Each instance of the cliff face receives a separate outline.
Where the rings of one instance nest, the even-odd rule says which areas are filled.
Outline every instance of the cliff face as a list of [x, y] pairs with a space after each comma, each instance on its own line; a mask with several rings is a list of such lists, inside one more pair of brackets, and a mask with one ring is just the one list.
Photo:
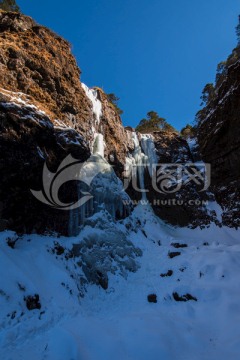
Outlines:
[[[96, 97], [101, 103], [100, 117], [97, 122], [93, 101], [86, 95], [86, 90], [80, 81], [80, 71], [72, 54], [68, 43], [48, 29], [38, 25], [30, 18], [16, 13], [0, 12], [0, 122], [0, 163], [2, 176], [0, 181], [1, 221], [1, 228], [9, 227], [22, 232], [35, 230], [41, 233], [46, 229], [59, 231], [64, 234], [68, 233], [69, 213], [52, 209], [35, 199], [29, 189], [42, 189], [42, 172], [45, 161], [51, 172], [56, 171], [62, 160], [70, 154], [81, 162], [85, 161], [89, 158], [94, 139], [95, 133], [104, 133], [105, 147], [105, 156], [115, 168], [117, 175], [122, 176], [126, 155], [131, 147], [121, 121], [113, 105], [109, 103], [106, 96], [100, 89], [95, 91]], [[75, 198], [77, 190], [75, 184], [66, 188], [63, 196], [66, 201]]]
[[[15, 13], [0, 12], [0, 167], [2, 175], [0, 182], [0, 229], [9, 228], [22, 232], [43, 232], [47, 230], [69, 234], [69, 223], [77, 231], [76, 225], [92, 214], [88, 204], [84, 209], [84, 214], [79, 221], [79, 212], [63, 211], [43, 204], [32, 195], [31, 190], [40, 190], [44, 187], [42, 179], [44, 163], [52, 173], [56, 173], [62, 161], [70, 155], [82, 163], [92, 158], [94, 169], [104, 168], [102, 177], [96, 179], [89, 188], [83, 187], [82, 190], [94, 193], [96, 199], [91, 202], [93, 208], [98, 211], [98, 202], [102, 202], [114, 218], [121, 218], [128, 215], [132, 206], [122, 204], [123, 199], [129, 202], [129, 197], [120, 190], [121, 184], [120, 180], [126, 179], [125, 164], [144, 164], [143, 160], [163, 164], [182, 164], [195, 161], [186, 141], [176, 134], [160, 131], [147, 136], [136, 134], [132, 128], [124, 128], [114, 105], [108, 101], [107, 95], [99, 88], [90, 89], [80, 82], [80, 71], [66, 41], [47, 29], [36, 24], [31, 18]], [[199, 141], [204, 160], [212, 163], [214, 191], [219, 202], [225, 210], [222, 220], [227, 224], [233, 225], [230, 219], [235, 209], [236, 200], [226, 201], [226, 192], [232, 195], [239, 175], [239, 155], [238, 102], [239, 88], [233, 84], [239, 71], [239, 65], [235, 64], [229, 71], [229, 79], [219, 91], [219, 101], [214, 112], [209, 111], [210, 121], [201, 124], [201, 134]], [[147, 190], [147, 198], [158, 216], [170, 224], [184, 226], [189, 225], [193, 227], [207, 225], [212, 221], [217, 222], [216, 214], [208, 212], [203, 202], [210, 198], [198, 185], [186, 182], [177, 192], [159, 192], [153, 185], [151, 174], [145, 165], [143, 176]], [[60, 197], [63, 204], [77, 201], [79, 190], [78, 182], [74, 181], [60, 188]], [[133, 200], [140, 200], [142, 196], [130, 183], [127, 192]], [[92, 170], [90, 165], [87, 170], [89, 175]], [[109, 163], [114, 170], [115, 174], [110, 170]], [[141, 187], [139, 175], [137, 185]], [[231, 182], [228, 188], [222, 187]]]
[[14, 92], [22, 92], [31, 96], [35, 104], [41, 104], [41, 108], [48, 113], [52, 121], [56, 119], [61, 119], [67, 125], [75, 128], [81, 133], [87, 133], [90, 124], [91, 114], [91, 104], [79, 82], [80, 71], [73, 56], [70, 51], [70, 45], [64, 40], [49, 30], [36, 24], [31, 18], [15, 13], [10, 13], [0, 12], [0, 62], [1, 66], [0, 77], [1, 87]]
[[[90, 155], [89, 147], [83, 138], [74, 130], [67, 129], [60, 131], [54, 127], [48, 116], [40, 110], [27, 102], [27, 98], [21, 94], [7, 92], [0, 94], [0, 164], [1, 174], [0, 184], [1, 218], [0, 225], [1, 229], [10, 228], [22, 232], [30, 232], [34, 230], [38, 232], [43, 232], [47, 229], [51, 230], [53, 229], [64, 234], [68, 234], [68, 223], [69, 213], [64, 211], [57, 211], [48, 206], [43, 204], [34, 197], [30, 190], [38, 189], [42, 189], [42, 176], [43, 166], [46, 161], [49, 170], [54, 172], [63, 159], [67, 157], [70, 152], [75, 158], [85, 161]], [[73, 199], [76, 189], [76, 185], [70, 185], [65, 191], [64, 196], [65, 200]]]
[[[147, 172], [145, 175], [147, 187], [150, 191], [147, 193], [147, 197], [152, 204], [152, 206], [156, 214], [162, 219], [173, 225], [184, 226], [189, 226], [193, 227], [209, 225], [212, 221], [216, 222], [216, 214], [207, 212], [206, 204], [210, 199], [209, 195], [204, 191], [200, 191], [204, 187], [202, 183], [197, 184], [193, 181], [185, 182], [186, 179], [182, 174], [177, 181], [177, 173], [175, 172], [169, 176], [165, 177], [158, 183], [157, 181], [157, 187], [152, 186], [152, 180]], [[175, 171], [179, 171], [183, 174], [184, 164], [190, 164], [194, 162], [194, 160], [187, 141], [175, 133], [162, 132], [155, 132], [152, 134], [155, 146], [158, 162], [161, 166], [165, 164], [174, 165], [169, 167], [173, 170], [175, 165]], [[167, 182], [173, 178], [172, 191], [170, 186], [169, 191], [161, 191], [161, 185], [166, 189]], [[177, 191], [173, 190], [178, 187], [178, 183], [181, 185]], [[158, 179], [161, 173], [155, 177]]]
[[[54, 125], [62, 127], [71, 127], [84, 137], [88, 141], [92, 142], [93, 136], [92, 126], [95, 116], [92, 102], [86, 94], [80, 81], [80, 71], [72, 54], [69, 43], [48, 29], [38, 25], [30, 18], [16, 13], [10, 13], [0, 12], [0, 83], [2, 88], [16, 92], [21, 92], [30, 96], [32, 102], [47, 114]], [[113, 165], [120, 165], [119, 172], [123, 170], [123, 164], [127, 150], [127, 137], [122, 125], [121, 120], [113, 106], [108, 101], [106, 96], [101, 90], [97, 90], [98, 96], [102, 103], [102, 110], [101, 123], [95, 125], [95, 130], [99, 132], [105, 131], [106, 156], [114, 155]]]
[[221, 206], [223, 210], [223, 224], [230, 226], [240, 227], [240, 66], [239, 53], [233, 64], [228, 65], [225, 70], [225, 75], [221, 84], [216, 86], [214, 99], [208, 104], [204, 110], [204, 116], [198, 127], [198, 140], [203, 160], [211, 164], [212, 184], [212, 189], [218, 202]]
[[104, 154], [110, 165], [113, 166], [114, 170], [118, 176], [122, 179], [123, 175], [126, 158], [129, 153], [133, 151], [134, 147], [133, 142], [129, 136], [129, 132], [123, 127], [121, 119], [116, 110], [113, 104], [109, 102], [105, 93], [100, 89], [96, 89], [99, 101], [100, 99], [102, 110], [102, 115], [99, 124], [95, 124], [95, 128], [97, 132], [104, 134], [105, 146]]

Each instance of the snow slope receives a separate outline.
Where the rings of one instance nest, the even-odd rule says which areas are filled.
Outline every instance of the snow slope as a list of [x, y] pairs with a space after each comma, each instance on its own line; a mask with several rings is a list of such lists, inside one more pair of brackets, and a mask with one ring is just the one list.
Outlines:
[[[140, 268], [135, 272], [109, 274], [109, 287], [105, 291], [99, 286], [90, 284], [80, 287], [82, 270], [74, 261], [52, 251], [57, 242], [68, 249], [75, 243], [82, 241], [83, 234], [76, 238], [57, 238], [53, 236], [25, 236], [16, 242], [14, 250], [6, 244], [6, 238], [14, 238], [14, 234], [10, 232], [0, 233], [0, 264], [2, 277], [0, 284], [0, 358], [6, 360], [37, 359], [62, 360], [108, 360], [113, 359], [150, 360], [237, 360], [240, 356], [240, 281], [238, 276], [240, 269], [240, 254], [239, 231], [213, 225], [209, 229], [199, 230], [172, 228], [156, 218], [149, 207], [139, 205], [130, 216], [123, 221], [112, 224], [118, 232], [125, 233], [126, 239], [142, 250], [142, 256], [136, 259]], [[30, 294], [40, 294], [41, 310], [27, 310], [23, 297]], [[183, 295], [188, 293], [197, 298], [197, 301], [177, 302], [173, 299], [173, 292]], [[149, 303], [146, 298], [150, 294], [157, 294], [157, 303]], [[186, 248], [175, 249], [171, 243], [188, 244]], [[181, 255], [169, 259], [168, 252], [179, 251]], [[168, 270], [174, 271], [172, 276], [161, 277], [160, 274], [166, 274]], [[87, 227], [82, 234], [89, 232]], [[95, 227], [96, 234], [100, 231]]]

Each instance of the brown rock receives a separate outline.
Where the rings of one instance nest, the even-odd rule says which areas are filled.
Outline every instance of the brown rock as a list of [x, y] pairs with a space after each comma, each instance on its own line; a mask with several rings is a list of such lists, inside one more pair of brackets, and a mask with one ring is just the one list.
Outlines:
[[[94, 117], [92, 104], [81, 85], [80, 78], [80, 71], [72, 54], [69, 43], [47, 28], [38, 25], [30, 18], [21, 14], [0, 12], [0, 80], [2, 88], [15, 92], [19, 91], [27, 95], [32, 104], [36, 105], [42, 110], [46, 112], [50, 119], [56, 126], [71, 127], [84, 137], [86, 141], [93, 141], [92, 125]], [[133, 145], [122, 125], [121, 119], [114, 106], [108, 100], [106, 95], [101, 89], [97, 88], [99, 99], [102, 103], [102, 109], [103, 115], [100, 124], [96, 126], [96, 131], [104, 134], [106, 146], [105, 157], [115, 168], [117, 175], [121, 177], [124, 169], [125, 159], [128, 152], [133, 149]]]
[[79, 80], [80, 75], [80, 71], [72, 54], [69, 43], [48, 29], [38, 25], [29, 17], [16, 13], [12, 13], [0, 12], [0, 80], [2, 88], [15, 92], [19, 91], [31, 96], [34, 102], [41, 104], [41, 108], [47, 112], [51, 120], [57, 119], [61, 119], [65, 125], [72, 127], [82, 134], [88, 134], [92, 117], [92, 105], [90, 101], [86, 96]]
[[102, 110], [103, 114], [99, 128], [104, 135], [104, 139], [106, 144], [105, 153], [105, 157], [108, 161], [113, 167], [118, 177], [123, 178], [123, 173], [127, 155], [132, 151], [133, 151], [134, 145], [131, 139], [131, 134], [128, 130], [123, 127], [121, 119], [116, 110], [113, 104], [109, 102], [105, 93], [100, 89], [98, 91], [100, 102], [101, 100], [102, 105]]
[[[20, 14], [14, 13], [0, 12], [0, 121], [0, 168], [3, 175], [0, 180], [0, 199], [2, 203], [2, 217], [9, 228], [22, 232], [54, 230], [64, 234], [68, 234], [69, 212], [57, 210], [41, 203], [32, 196], [29, 189], [42, 190], [42, 176], [43, 164], [46, 162], [50, 171], [54, 172], [64, 158], [70, 154], [82, 162], [88, 159], [90, 155], [89, 147], [93, 138], [92, 125], [94, 121], [93, 107], [80, 82], [80, 71], [72, 54], [69, 43], [48, 29], [38, 25], [30, 18]], [[98, 96], [102, 103], [102, 111], [103, 115], [100, 123], [95, 130], [104, 134], [106, 145], [105, 156], [114, 167], [117, 174], [122, 176], [126, 156], [132, 145], [117, 113], [115, 108], [108, 100], [102, 90], [98, 89]], [[63, 187], [62, 195], [65, 201], [75, 198], [76, 192], [76, 185]]]
[[[227, 74], [220, 86], [216, 90], [216, 98], [204, 109], [205, 113], [205, 119], [199, 124], [198, 135], [198, 139], [203, 160], [211, 164], [212, 188], [218, 202], [221, 206], [223, 210], [223, 224], [229, 226], [236, 227], [240, 227], [240, 115], [240, 61], [235, 59], [234, 64], [230, 65], [226, 70]], [[239, 58], [239, 49], [235, 49], [238, 60]]]
[[[194, 227], [207, 225], [214, 219], [209, 216], [205, 207], [200, 204], [203, 201], [208, 200], [208, 197], [205, 192], [199, 192], [200, 188], [193, 183], [192, 182], [182, 186], [178, 191], [171, 193], [161, 193], [155, 190], [152, 185], [152, 180], [147, 170], [145, 173], [145, 181], [146, 189], [148, 189], [147, 197], [152, 205], [155, 212], [162, 219], [173, 225]], [[193, 163], [193, 159], [187, 141], [174, 132], [159, 131], [153, 133], [154, 141], [157, 155], [159, 160], [159, 164], [178, 164]], [[189, 202], [190, 201], [194, 204], [192, 206]], [[194, 203], [196, 201], [196, 206]]]
[[[26, 106], [21, 107], [12, 102], [0, 102], [0, 167], [1, 173], [0, 184], [1, 216], [5, 221], [7, 227], [20, 233], [28, 233], [34, 231], [41, 232], [54, 230], [67, 235], [68, 233], [69, 212], [57, 210], [47, 205], [43, 204], [34, 197], [29, 189], [38, 190], [42, 190], [42, 171], [45, 160], [50, 171], [55, 172], [63, 159], [70, 153], [74, 157], [82, 162], [86, 160], [91, 155], [88, 147], [84, 140], [75, 131], [75, 142], [68, 141], [68, 138], [74, 135], [72, 129], [69, 135], [69, 130], [56, 131], [47, 115], [45, 115], [33, 108]], [[72, 184], [65, 189], [63, 202], [68, 202], [69, 199], [74, 199], [77, 193], [76, 184]]]

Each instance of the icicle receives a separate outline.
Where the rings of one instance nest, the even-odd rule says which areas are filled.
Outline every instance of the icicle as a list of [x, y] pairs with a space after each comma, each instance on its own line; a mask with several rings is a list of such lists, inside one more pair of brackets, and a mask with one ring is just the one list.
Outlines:
[[104, 159], [104, 152], [105, 144], [104, 139], [102, 134], [98, 133], [95, 134], [95, 139], [93, 145], [93, 155], [99, 155], [103, 157]]
[[157, 157], [155, 145], [153, 140], [153, 136], [150, 134], [143, 134], [145, 135], [141, 135], [141, 146], [145, 155], [147, 156], [148, 160], [148, 168], [150, 176], [152, 177], [156, 169], [156, 165], [158, 162], [158, 157]]
[[97, 90], [91, 89], [90, 89], [83, 83], [82, 82], [82, 86], [85, 91], [85, 92], [87, 96], [90, 100], [92, 102], [93, 108], [93, 113], [95, 114], [96, 122], [99, 126], [100, 123], [100, 121], [102, 114], [102, 104], [100, 100], [98, 98], [98, 94]]
[[76, 236], [78, 234], [79, 230], [79, 226], [81, 222], [79, 220], [79, 210], [77, 209], [71, 209], [69, 215], [68, 232], [70, 236]]
[[[134, 131], [132, 134], [132, 139], [134, 143], [134, 149], [133, 156], [135, 164], [137, 168], [137, 173], [139, 181], [140, 188], [142, 191], [142, 199], [146, 200], [146, 194], [144, 180], [144, 174], [145, 168], [147, 164], [148, 160], [147, 156], [142, 152], [138, 137], [137, 136], [137, 135]], [[132, 174], [135, 175], [137, 174]]]
[[[124, 175], [126, 179], [130, 179], [132, 177], [134, 179], [138, 178], [139, 185], [142, 192], [142, 199], [146, 200], [146, 194], [144, 180], [144, 175], [145, 169], [147, 166], [151, 178], [156, 170], [156, 164], [158, 163], [158, 159], [154, 142], [151, 134], [139, 135], [141, 141], [140, 145], [139, 139], [135, 131], [131, 133], [132, 140], [134, 144], [134, 149], [133, 154], [126, 158], [125, 173]], [[136, 189], [136, 182], [134, 185]]]

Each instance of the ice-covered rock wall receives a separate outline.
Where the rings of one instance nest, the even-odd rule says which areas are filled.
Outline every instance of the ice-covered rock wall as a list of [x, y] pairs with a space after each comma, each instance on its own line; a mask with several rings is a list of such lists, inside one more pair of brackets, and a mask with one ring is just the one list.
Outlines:
[[141, 193], [142, 199], [146, 199], [146, 192], [148, 191], [145, 187], [145, 172], [148, 168], [148, 171], [151, 178], [154, 173], [158, 159], [154, 142], [154, 137], [150, 134], [137, 134], [135, 131], [131, 132], [131, 137], [134, 144], [134, 149], [132, 153], [126, 159], [125, 173], [125, 177], [130, 181], [131, 177], [134, 184], [134, 189]]
[[76, 209], [71, 212], [69, 224], [69, 234], [77, 234], [79, 231], [79, 226], [85, 222], [86, 218], [103, 210], [107, 211], [113, 220], [119, 219], [127, 216], [131, 210], [130, 199], [124, 190], [122, 181], [116, 175], [113, 168], [104, 157], [105, 143], [104, 134], [99, 131], [102, 131], [101, 125], [102, 105], [97, 96], [97, 92], [88, 88], [85, 84], [82, 85], [93, 105], [93, 113], [94, 117], [92, 120], [93, 139], [90, 147], [92, 153], [90, 157], [81, 169], [80, 179], [84, 183], [79, 185], [79, 198], [83, 195], [90, 194], [91, 198], [78, 209]]
[[72, 211], [69, 224], [69, 234], [77, 234], [79, 231], [79, 226], [85, 222], [86, 218], [103, 210], [108, 212], [113, 220], [117, 220], [125, 217], [130, 214], [131, 208], [130, 199], [124, 190], [122, 181], [117, 177], [113, 169], [100, 153], [97, 151], [99, 147], [96, 147], [96, 151], [87, 161], [84, 165], [81, 170], [80, 178], [84, 181], [84, 184], [79, 187], [79, 198], [83, 195], [90, 194], [91, 198], [82, 206], [78, 209]]

